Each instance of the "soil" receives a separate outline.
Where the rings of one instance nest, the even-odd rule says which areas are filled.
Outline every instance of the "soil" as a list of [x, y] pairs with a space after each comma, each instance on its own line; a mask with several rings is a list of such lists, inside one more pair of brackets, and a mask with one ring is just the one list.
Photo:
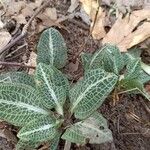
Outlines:
[[[108, 121], [109, 128], [111, 129], [114, 139], [112, 143], [108, 143], [97, 145], [92, 145], [88, 144], [82, 147], [78, 147], [73, 144], [71, 149], [77, 150], [81, 149], [86, 150], [150, 150], [150, 110], [147, 109], [147, 107], [150, 103], [145, 98], [140, 95], [130, 95], [124, 94], [119, 96], [119, 100], [114, 106], [111, 98], [107, 99], [99, 110], [105, 117]], [[80, 53], [83, 51], [92, 53], [101, 47], [101, 42], [94, 40], [90, 35], [89, 30], [87, 25], [86, 25], [79, 19], [75, 17], [74, 21], [66, 21], [61, 24], [66, 28], [64, 29], [58, 29], [62, 34], [66, 42], [68, 49], [68, 62], [63, 71], [68, 75], [70, 82], [75, 82], [82, 77], [83, 73], [80, 57]], [[31, 51], [35, 50], [35, 46], [39, 38], [39, 34], [35, 34], [26, 39], [27, 44], [28, 42], [28, 47], [25, 47], [18, 52], [4, 59], [7, 61], [26, 62], [28, 59]], [[14, 147], [11, 142], [4, 138], [0, 137], [0, 150], [12, 150]], [[64, 5], [60, 5], [62, 0], [57, 0], [55, 4], [54, 4], [59, 10], [62, 14], [66, 12], [70, 4], [70, 2]], [[13, 70], [25, 70], [24, 68], [18, 67], [7, 66], [1, 68], [1, 72]], [[22, 44], [21, 42], [10, 49], [9, 54], [17, 47]], [[143, 51], [143, 58], [146, 62], [147, 57], [150, 57], [150, 54], [146, 54], [146, 60], [145, 57], [145, 51]], [[10, 128], [14, 131], [14, 127], [8, 125], [8, 127], [4, 126], [1, 128]], [[84, 24], [87, 28], [83, 28], [83, 23]], [[14, 133], [16, 134], [16, 130]]]

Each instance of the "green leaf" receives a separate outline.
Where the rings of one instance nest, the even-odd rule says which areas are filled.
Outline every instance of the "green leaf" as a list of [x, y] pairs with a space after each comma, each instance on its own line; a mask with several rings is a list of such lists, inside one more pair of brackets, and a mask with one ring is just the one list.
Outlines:
[[128, 92], [130, 93], [139, 94], [139, 93], [146, 97], [150, 102], [150, 96], [145, 90], [142, 82], [138, 79], [133, 79], [129, 80], [123, 79], [125, 80], [121, 80], [120, 83], [123, 87], [124, 89], [125, 90], [119, 93], [123, 93]]
[[1, 84], [0, 85], [0, 118], [17, 126], [22, 126], [24, 125], [34, 118], [37, 118], [41, 116], [48, 115], [49, 113], [42, 103], [43, 99], [39, 96], [39, 94], [35, 89], [30, 86], [22, 84], [8, 83], [3, 83]]
[[58, 145], [60, 140], [61, 133], [58, 134], [51, 140], [49, 150], [57, 150], [58, 149]]
[[142, 84], [144, 84], [150, 81], [150, 75], [149, 75], [143, 70], [140, 71], [140, 76], [138, 78]]
[[59, 114], [63, 115], [63, 105], [66, 99], [66, 95], [68, 88], [68, 82], [64, 75], [59, 71], [55, 68], [47, 65], [39, 63], [37, 67], [35, 76], [38, 89], [39, 90], [41, 95], [43, 98], [43, 102], [46, 107], [51, 109], [52, 108], [56, 108]]
[[141, 66], [144, 71], [150, 76], [150, 66], [142, 62], [141, 61]]
[[133, 91], [138, 90], [136, 89], [143, 90], [144, 89], [143, 84], [137, 79], [124, 79], [120, 81], [120, 83], [124, 89], [129, 91]]
[[102, 51], [105, 51], [106, 46], [105, 46], [101, 49], [100, 49], [93, 54], [91, 60], [90, 58], [89, 63], [88, 61], [86, 65], [87, 67], [88, 68], [85, 68], [90, 70], [93, 69], [102, 68], [103, 66], [103, 58]]
[[49, 64], [56, 67], [57, 68], [61, 68], [65, 66], [67, 59], [67, 50], [66, 45], [62, 36], [57, 30], [53, 28], [48, 28], [50, 29], [45, 30], [41, 35], [37, 48], [38, 55], [37, 60], [38, 63], [42, 63]]
[[119, 75], [119, 72], [123, 69], [124, 65], [124, 60], [122, 55], [119, 49], [117, 49], [119, 48], [113, 45], [106, 45], [106, 49], [105, 47], [103, 51], [102, 50], [103, 59], [104, 67], [105, 71], [112, 72], [113, 72], [118, 75]]
[[19, 83], [29, 85], [33, 87], [35, 87], [35, 82], [33, 76], [30, 75], [24, 72], [9, 72], [7, 73], [1, 74], [0, 77], [0, 83], [6, 83], [4, 82], [13, 83]]
[[82, 52], [81, 55], [82, 64], [85, 71], [86, 70], [87, 70], [89, 66], [88, 65], [90, 61], [92, 58], [92, 54], [90, 53], [86, 53]]
[[140, 60], [141, 61], [140, 59], [132, 59], [131, 61], [130, 59], [127, 65], [126, 73], [124, 74], [125, 78], [125, 79], [129, 79], [129, 80], [138, 78], [140, 74], [141, 68]]
[[123, 69], [124, 65], [124, 61], [123, 57], [120, 52], [118, 48], [116, 46], [107, 44], [103, 46], [102, 49], [101, 49], [94, 53], [94, 54], [89, 64], [88, 63], [88, 67], [89, 69], [104, 68], [105, 70], [105, 71], [109, 72], [113, 72], [118, 75], [121, 70]]
[[131, 57], [132, 55], [132, 58], [140, 58], [140, 56], [142, 52], [142, 50], [138, 48], [133, 48], [129, 50], [128, 51], [128, 55], [129, 53]]
[[130, 62], [132, 60], [136, 59], [140, 59], [141, 51], [141, 49], [133, 48], [135, 49], [131, 49], [126, 53], [122, 53], [123, 58], [124, 60], [124, 64], [127, 65], [129, 61]]
[[39, 145], [39, 143], [30, 141], [25, 141], [19, 140], [16, 146], [16, 150], [36, 150], [36, 149]]
[[60, 121], [56, 120], [54, 117], [50, 116], [44, 116], [46, 117], [41, 117], [37, 119], [35, 119], [32, 121], [31, 121], [22, 128], [17, 135], [21, 140], [26, 141], [40, 142], [44, 142], [44, 141], [53, 139], [56, 135], [57, 134], [58, 134], [57, 128], [59, 127], [60, 123]]
[[66, 130], [64, 134], [63, 134], [61, 138], [65, 140], [69, 141], [73, 143], [86, 144], [87, 143], [86, 138], [82, 133], [80, 130], [81, 129], [77, 126], [79, 125], [75, 125], [71, 127]]
[[71, 142], [75, 143], [86, 144], [88, 142], [92, 144], [100, 144], [105, 142], [112, 141], [113, 139], [112, 135], [111, 130], [108, 129], [107, 122], [105, 118], [100, 114], [97, 112], [95, 112], [92, 116], [85, 120], [77, 123], [72, 126], [73, 127], [68, 128], [64, 134], [63, 133], [62, 138]]
[[130, 55], [127, 53], [122, 53], [122, 55], [124, 62], [124, 66], [126, 66], [130, 60]]
[[96, 69], [86, 72], [84, 78], [73, 87], [70, 92], [71, 110], [72, 113], [75, 113], [75, 117], [81, 119], [87, 118], [90, 115], [97, 109], [99, 108], [105, 99], [113, 89], [115, 85], [117, 82], [118, 78], [115, 74], [111, 73], [108, 73], [101, 69]]
[[35, 73], [35, 77], [36, 79], [34, 80], [38, 80], [39, 76], [39, 73], [41, 73], [41, 69], [42, 67], [45, 71], [47, 75], [48, 73], [49, 78], [54, 85], [59, 86], [64, 86], [62, 87], [66, 90], [64, 91], [68, 91], [69, 89], [69, 83], [67, 77], [66, 79], [66, 75], [63, 74], [63, 73], [53, 66], [48, 65], [41, 63], [40, 62], [37, 66], [37, 68]]

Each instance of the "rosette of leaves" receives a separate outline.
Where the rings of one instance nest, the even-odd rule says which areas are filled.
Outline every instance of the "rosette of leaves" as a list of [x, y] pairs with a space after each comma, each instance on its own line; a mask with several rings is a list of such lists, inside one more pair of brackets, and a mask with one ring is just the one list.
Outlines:
[[121, 93], [127, 92], [132, 93], [140, 93], [144, 95], [149, 101], [150, 99], [150, 95], [146, 92], [144, 88], [144, 84], [150, 81], [150, 66], [147, 65], [142, 62], [140, 57], [141, 51], [138, 49], [133, 49], [126, 53], [121, 53], [118, 48], [118, 47], [114, 45], [106, 44], [101, 49], [97, 51], [93, 54], [86, 53], [82, 53], [81, 56], [82, 62], [85, 72], [92, 69], [101, 68], [108, 72], [116, 74], [118, 77], [118, 82], [115, 87], [118, 92]]
[[[86, 71], [85, 72], [83, 79], [78, 82], [71, 88], [70, 88], [68, 80], [64, 74], [57, 69], [64, 67], [67, 57], [67, 49], [65, 45], [64, 40], [60, 33], [56, 30], [52, 28], [49, 28], [42, 33], [37, 50], [38, 55], [37, 62], [37, 66], [34, 75], [29, 75], [23, 72], [13, 72], [0, 75], [0, 119], [1, 119], [21, 128], [17, 135], [19, 139], [16, 149], [21, 150], [35, 149], [43, 143], [48, 142], [50, 146], [49, 149], [53, 150], [57, 149], [59, 142], [61, 138], [68, 141], [79, 144], [94, 143], [98, 144], [112, 140], [112, 134], [107, 125], [107, 121], [97, 110], [102, 104], [111, 91], [112, 91], [118, 80], [118, 76], [112, 72], [107, 72], [102, 68], [93, 68]], [[116, 72], [117, 74], [117, 67]]]

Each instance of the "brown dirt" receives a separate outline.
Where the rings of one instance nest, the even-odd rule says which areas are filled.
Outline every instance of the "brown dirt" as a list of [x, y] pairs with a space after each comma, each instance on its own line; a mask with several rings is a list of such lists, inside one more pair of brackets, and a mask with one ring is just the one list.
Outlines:
[[[138, 95], [129, 95], [121, 95], [119, 102], [118, 101], [114, 107], [112, 104], [112, 99], [107, 99], [100, 109], [102, 113], [108, 121], [109, 126], [112, 131], [114, 139], [113, 143], [107, 143], [99, 145], [87, 145], [80, 148], [73, 145], [72, 149], [77, 149], [77, 150], [81, 149], [88, 150], [149, 150], [150, 148], [150, 123], [149, 125], [150, 119], [150, 112], [145, 108], [150, 104], [142, 96]], [[89, 30], [85, 29], [82, 24], [85, 24], [79, 19], [75, 18], [75, 21], [66, 21], [62, 23], [66, 29], [58, 29], [64, 37], [67, 44], [68, 50], [69, 50], [68, 55], [69, 56], [67, 65], [63, 70], [70, 78], [71, 82], [75, 82], [81, 77], [83, 72], [81, 63], [80, 61], [79, 52], [84, 51], [93, 53], [96, 50], [101, 47], [100, 41], [96, 41], [92, 39], [92, 38], [89, 34]], [[35, 34], [27, 38], [28, 47], [26, 47], [22, 50], [4, 60], [20, 62], [25, 62], [28, 58], [31, 51], [35, 50], [35, 46], [39, 37], [39, 34]], [[0, 137], [0, 150], [12, 150], [11, 142], [9, 142], [5, 139]], [[62, 5], [61, 0], [58, 0], [54, 3], [62, 14], [66, 14], [67, 9], [70, 4]], [[23, 68], [17, 67], [8, 66], [1, 68], [1, 72], [13, 70], [24, 70]], [[13, 51], [19, 45], [15, 45], [9, 52]], [[70, 68], [74, 68], [71, 71]], [[147, 53], [142, 55], [145, 56]], [[17, 43], [20, 44], [22, 43]]]

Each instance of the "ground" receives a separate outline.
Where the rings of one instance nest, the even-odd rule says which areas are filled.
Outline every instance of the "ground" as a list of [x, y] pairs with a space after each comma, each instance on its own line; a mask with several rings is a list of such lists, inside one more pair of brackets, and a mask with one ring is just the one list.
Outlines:
[[[86, 150], [150, 150], [150, 109], [146, 107], [150, 104], [145, 98], [140, 95], [123, 94], [119, 96], [119, 100], [114, 107], [113, 102], [111, 97], [107, 99], [99, 110], [105, 117], [108, 121], [108, 125], [112, 132], [114, 140], [112, 143], [107, 143], [99, 145], [91, 145], [87, 144], [87, 145], [80, 147], [75, 146], [77, 145], [72, 145], [71, 149], [75, 149], [77, 150], [81, 149]], [[83, 73], [80, 57], [80, 52], [84, 51], [92, 53], [101, 47], [101, 41], [93, 39], [91, 35], [89, 35], [89, 27], [81, 20], [77, 18], [71, 20], [65, 20], [62, 24], [65, 28], [56, 28], [61, 32], [66, 42], [68, 49], [68, 61], [67, 65], [63, 68], [63, 72], [67, 74], [71, 82], [76, 82], [82, 77]], [[31, 37], [27, 36], [26, 41], [28, 45], [26, 48], [26, 46], [15, 53], [4, 59], [7, 61], [26, 62], [30, 55], [31, 51], [35, 51], [36, 49], [37, 42], [39, 38], [40, 33], [34, 33]], [[12, 137], [0, 137], [0, 150], [12, 150], [15, 145], [12, 141]], [[2, 122], [0, 125], [0, 130], [8, 130], [16, 135], [18, 129], [17, 128], [6, 123]], [[70, 3], [65, 4], [61, 6], [61, 0], [52, 3], [60, 10], [58, 11], [65, 13], [70, 4]], [[4, 72], [12, 70], [23, 70], [27, 71], [25, 68], [13, 66], [5, 66], [1, 67], [1, 72]], [[142, 55], [142, 59], [148, 63], [150, 57], [150, 53], [143, 49]], [[14, 47], [10, 49], [9, 54], [20, 45], [22, 45], [22, 42], [18, 42]], [[58, 149], [62, 148], [63, 141], [62, 141]]]

